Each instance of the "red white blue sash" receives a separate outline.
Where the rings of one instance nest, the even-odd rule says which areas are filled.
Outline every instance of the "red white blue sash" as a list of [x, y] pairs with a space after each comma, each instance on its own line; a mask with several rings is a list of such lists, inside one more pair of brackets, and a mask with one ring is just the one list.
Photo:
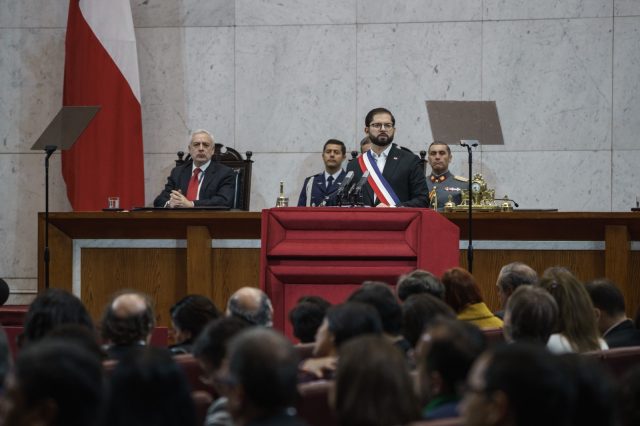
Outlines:
[[358, 158], [360, 167], [363, 173], [368, 170], [369, 172], [368, 182], [378, 198], [381, 202], [391, 207], [396, 207], [400, 202], [400, 201], [389, 183], [378, 168], [376, 161], [373, 156], [371, 150], [369, 150]]

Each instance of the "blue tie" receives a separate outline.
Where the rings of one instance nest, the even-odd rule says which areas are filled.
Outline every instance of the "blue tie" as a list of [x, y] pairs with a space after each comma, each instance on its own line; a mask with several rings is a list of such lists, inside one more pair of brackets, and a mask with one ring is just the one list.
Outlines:
[[328, 189], [332, 186], [334, 179], [334, 177], [333, 176], [329, 176], [327, 180], [327, 189]]

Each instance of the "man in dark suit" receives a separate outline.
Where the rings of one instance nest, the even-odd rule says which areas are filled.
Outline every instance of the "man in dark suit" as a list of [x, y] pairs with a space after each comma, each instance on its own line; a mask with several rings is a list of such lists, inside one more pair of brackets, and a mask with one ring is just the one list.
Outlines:
[[[342, 168], [342, 164], [346, 156], [346, 148], [344, 142], [334, 139], [330, 139], [324, 144], [322, 157], [325, 167], [325, 171], [306, 178], [299, 197], [298, 206], [319, 206], [326, 200], [326, 204], [331, 204], [331, 197], [338, 189], [346, 173]], [[307, 197], [310, 192], [311, 198]]]
[[162, 192], [154, 201], [154, 207], [181, 208], [187, 208], [213, 206], [231, 207], [233, 203], [234, 191], [234, 173], [232, 169], [216, 162], [211, 161], [214, 151], [214, 138], [207, 130], [196, 130], [192, 135], [188, 148], [192, 161], [176, 167], [172, 171]]
[[[380, 207], [428, 207], [428, 193], [424, 171], [417, 156], [407, 149], [398, 147], [393, 141], [395, 132], [395, 119], [389, 110], [382, 108], [377, 108], [370, 111], [365, 118], [365, 131], [372, 143], [371, 148], [366, 154], [349, 163], [347, 171], [354, 171], [354, 181], [358, 182], [366, 168], [370, 173], [369, 178], [363, 189], [363, 201], [365, 205]], [[374, 169], [378, 171], [381, 176], [375, 177]]]
[[633, 346], [640, 346], [640, 330], [636, 329], [632, 321], [626, 317], [625, 310], [625, 305], [623, 295], [613, 282], [606, 279], [599, 279], [586, 284], [586, 288], [593, 302], [600, 331], [604, 339], [610, 348]]

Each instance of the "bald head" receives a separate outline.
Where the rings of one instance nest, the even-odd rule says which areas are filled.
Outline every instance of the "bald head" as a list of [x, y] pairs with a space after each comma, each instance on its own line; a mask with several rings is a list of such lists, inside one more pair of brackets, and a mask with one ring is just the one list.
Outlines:
[[126, 293], [116, 297], [111, 304], [111, 308], [115, 316], [120, 318], [124, 318], [143, 313], [147, 308], [147, 301], [143, 295], [136, 293]]
[[155, 315], [150, 300], [145, 294], [133, 291], [124, 292], [114, 297], [112, 301], [108, 306], [102, 320], [102, 335], [103, 339], [117, 345], [130, 345], [136, 343], [148, 341], [155, 324]]
[[243, 287], [236, 291], [229, 299], [227, 307], [227, 316], [233, 316], [241, 318], [251, 324], [268, 327], [272, 327], [272, 317], [273, 311], [271, 303], [266, 294], [259, 289], [252, 287]]

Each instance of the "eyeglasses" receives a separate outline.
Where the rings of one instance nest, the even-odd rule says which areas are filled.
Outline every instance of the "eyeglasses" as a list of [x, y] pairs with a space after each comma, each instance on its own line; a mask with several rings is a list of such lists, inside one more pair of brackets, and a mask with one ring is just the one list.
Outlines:
[[391, 123], [370, 123], [369, 127], [372, 127], [377, 130], [386, 128], [387, 129], [393, 129], [394, 127], [395, 126]]

